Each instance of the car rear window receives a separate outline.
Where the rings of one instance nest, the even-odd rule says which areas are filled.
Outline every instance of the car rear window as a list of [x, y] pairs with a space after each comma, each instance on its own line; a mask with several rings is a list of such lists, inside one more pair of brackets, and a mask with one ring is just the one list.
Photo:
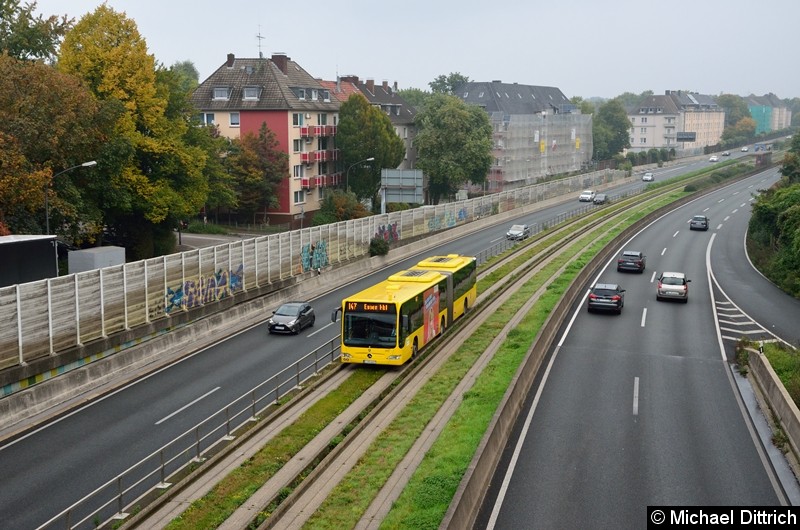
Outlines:
[[706, 217], [704, 216], [694, 216], [693, 220], [694, 219], [696, 221], [700, 221], [704, 222], [706, 219]]
[[608, 297], [612, 297], [617, 294], [617, 292], [613, 290], [609, 289], [596, 289], [592, 292], [598, 296]]
[[683, 278], [671, 277], [665, 277], [661, 279], [662, 284], [671, 285], [682, 285], [684, 284], [684, 280]]
[[634, 258], [639, 258], [641, 254], [638, 252], [626, 251], [624, 252], [623, 253], [623, 257]]

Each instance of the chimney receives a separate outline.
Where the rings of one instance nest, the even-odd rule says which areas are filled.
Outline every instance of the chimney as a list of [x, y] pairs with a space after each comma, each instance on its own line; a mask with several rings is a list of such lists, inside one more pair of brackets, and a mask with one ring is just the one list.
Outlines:
[[396, 93], [397, 93], [398, 89], [398, 85], [397, 81], [394, 81], [393, 86], [393, 92]]
[[383, 80], [382, 83], [382, 87], [385, 92], [389, 93], [388, 81], [387, 80]]
[[290, 59], [285, 53], [281, 52], [277, 52], [272, 54], [271, 60], [284, 74], [288, 74], [288, 62]]
[[358, 76], [354, 75], [347, 75], [341, 77], [341, 81], [347, 83], [351, 83], [357, 85], [359, 84], [359, 80]]
[[366, 87], [368, 91], [372, 94], [374, 94], [374, 79], [367, 79], [366, 82]]
[[228, 53], [227, 56], [226, 67], [231, 68], [233, 67], [235, 56], [233, 53]]

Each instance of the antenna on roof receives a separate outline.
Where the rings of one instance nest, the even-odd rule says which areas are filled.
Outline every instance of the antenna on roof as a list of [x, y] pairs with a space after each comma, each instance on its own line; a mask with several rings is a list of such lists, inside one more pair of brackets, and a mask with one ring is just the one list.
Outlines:
[[261, 49], [261, 41], [266, 38], [265, 37], [261, 35], [260, 28], [260, 23], [259, 26], [259, 31], [256, 37], [258, 40], [258, 44], [259, 58], [263, 59], [263, 55]]

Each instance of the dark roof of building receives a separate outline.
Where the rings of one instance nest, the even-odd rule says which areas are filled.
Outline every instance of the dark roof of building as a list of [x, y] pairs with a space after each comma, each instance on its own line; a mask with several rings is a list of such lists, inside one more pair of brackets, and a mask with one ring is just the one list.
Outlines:
[[[343, 92], [354, 91], [363, 95], [372, 105], [379, 106], [388, 116], [394, 125], [405, 125], [415, 123], [416, 109], [402, 98], [397, 92], [397, 85], [391, 86], [385, 81], [376, 85], [372, 79], [361, 81], [358, 76], [352, 75], [339, 77], [336, 83], [339, 91]], [[325, 82], [328, 86], [332, 82]]]
[[483, 107], [488, 113], [501, 112], [507, 115], [530, 115], [544, 112], [553, 113], [571, 113], [576, 111], [577, 107], [556, 87], [522, 85], [515, 83], [503, 83], [499, 80], [490, 82], [469, 82], [462, 85], [458, 88], [455, 94], [467, 103]]
[[634, 108], [627, 109], [629, 114], [650, 114], [654, 113], [659, 114], [679, 114], [679, 109], [671, 97], [666, 95], [653, 95], [645, 98], [639, 105]]
[[330, 90], [332, 96], [333, 96], [341, 102], [345, 102], [352, 94], [361, 94], [360, 90], [354, 84], [347, 82], [342, 82], [341, 79], [335, 81], [319, 80], [320, 84], [324, 87]]
[[[227, 61], [198, 86], [192, 96], [192, 101], [199, 110], [233, 110], [320, 110], [337, 111], [340, 105], [336, 98], [330, 97], [325, 101], [324, 94], [328, 91], [320, 83], [297, 63], [284, 54], [273, 54], [271, 58], [236, 58], [230, 53]], [[259, 92], [258, 98], [251, 100], [244, 99], [243, 94], [245, 88], [256, 88]], [[228, 88], [228, 99], [214, 99], [215, 88]], [[309, 95], [304, 99], [299, 98], [294, 89], [308, 89]], [[310, 92], [317, 89], [317, 100], [312, 99]]]
[[691, 109], [691, 108], [707, 110], [722, 110], [712, 96], [703, 94], [683, 91], [667, 91], [666, 95], [670, 96], [673, 100], [678, 108], [683, 109]]

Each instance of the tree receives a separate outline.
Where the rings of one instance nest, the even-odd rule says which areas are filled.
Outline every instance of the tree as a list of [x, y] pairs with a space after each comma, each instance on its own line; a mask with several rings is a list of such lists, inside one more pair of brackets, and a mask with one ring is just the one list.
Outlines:
[[262, 123], [257, 136], [248, 132], [241, 140], [232, 142], [232, 149], [226, 164], [236, 183], [238, 199], [238, 211], [255, 223], [255, 213], [262, 209], [266, 213], [266, 207], [278, 207], [277, 189], [289, 173], [288, 155], [280, 149], [279, 143], [274, 132], [267, 127], [266, 123]]
[[104, 146], [101, 163], [107, 182], [99, 201], [107, 224], [117, 236], [128, 244], [129, 258], [138, 259], [149, 257], [174, 245], [171, 229], [181, 220], [199, 211], [206, 199], [208, 190], [203, 171], [207, 158], [202, 149], [186, 144], [185, 139], [191, 118], [177, 74], [169, 75], [156, 71], [155, 62], [133, 21], [104, 4], [93, 12], [84, 16], [64, 38], [58, 63], [59, 70], [82, 78], [98, 100], [119, 104], [122, 111], [116, 120], [113, 137]]
[[745, 100], [741, 97], [734, 94], [722, 94], [716, 98], [717, 104], [725, 110], [725, 120], [724, 124], [726, 128], [734, 125], [744, 118], [752, 118]]
[[434, 94], [442, 94], [455, 95], [461, 86], [470, 82], [469, 78], [457, 72], [446, 75], [439, 75], [433, 81], [428, 84]]
[[644, 100], [654, 94], [652, 90], [647, 90], [637, 95], [630, 92], [626, 92], [612, 99], [619, 101], [618, 102], [625, 108], [635, 108], [639, 107]]
[[23, 60], [51, 60], [55, 57], [60, 40], [70, 28], [73, 20], [68, 20], [66, 16], [59, 17], [55, 15], [45, 18], [41, 15], [34, 17], [34, 12], [37, 6], [36, 1], [20, 6], [20, 0], [2, 0], [0, 4], [0, 54], [5, 54]]
[[742, 118], [732, 126], [724, 128], [721, 139], [724, 143], [733, 144], [746, 142], [755, 136], [756, 124], [755, 120], [748, 116]]
[[431, 93], [417, 88], [409, 88], [407, 89], [402, 89], [397, 92], [400, 97], [405, 101], [415, 108], [422, 108], [427, 100], [431, 95]]
[[[381, 168], [397, 168], [403, 160], [405, 148], [402, 140], [396, 133], [388, 116], [370, 103], [361, 94], [353, 94], [341, 106], [339, 112], [339, 122], [337, 128], [336, 144], [340, 151], [340, 158], [345, 176], [345, 183], [359, 199], [371, 198], [375, 199], [380, 187]], [[375, 158], [370, 163], [359, 163], [369, 158]]]
[[331, 193], [326, 193], [321, 205], [320, 209], [313, 218], [312, 223], [315, 226], [334, 223], [342, 221], [366, 217], [371, 214], [353, 193], [336, 189]]
[[574, 96], [569, 100], [581, 110], [581, 114], [588, 115], [595, 113], [595, 105], [591, 101], [585, 100], [579, 96]]
[[[24, 161], [20, 166], [33, 173], [43, 171], [50, 175], [72, 166], [98, 158], [103, 145], [112, 133], [116, 112], [114, 106], [98, 102], [85, 86], [75, 77], [64, 74], [40, 62], [19, 60], [6, 55], [0, 55], [0, 131], [10, 137]], [[102, 216], [92, 195], [94, 189], [102, 189], [105, 184], [98, 181], [101, 174], [95, 169], [70, 172], [62, 175], [50, 184], [50, 210], [54, 232], [69, 238], [74, 243], [94, 242], [102, 227]], [[15, 233], [44, 233], [45, 217], [42, 195], [43, 188], [39, 187], [39, 207], [28, 212], [29, 217], [23, 224], [18, 218], [8, 225]], [[7, 191], [13, 194], [23, 189], [17, 186]]]
[[419, 131], [415, 139], [415, 144], [418, 150], [417, 167], [425, 172], [428, 178], [428, 189], [430, 201], [434, 204], [438, 204], [442, 197], [448, 197], [468, 181], [478, 185], [484, 182], [492, 163], [492, 127], [487, 113], [479, 107], [465, 104], [459, 97], [442, 94], [434, 94], [425, 107], [417, 116]]
[[25, 157], [16, 139], [0, 131], [0, 235], [33, 233], [39, 233], [39, 227], [35, 220], [34, 213], [41, 211], [44, 199], [44, 193], [50, 177], [50, 170], [32, 170], [31, 165]]
[[593, 118], [593, 131], [594, 159], [599, 160], [605, 160], [629, 147], [631, 122], [624, 107], [619, 99], [613, 99], [601, 105]]

